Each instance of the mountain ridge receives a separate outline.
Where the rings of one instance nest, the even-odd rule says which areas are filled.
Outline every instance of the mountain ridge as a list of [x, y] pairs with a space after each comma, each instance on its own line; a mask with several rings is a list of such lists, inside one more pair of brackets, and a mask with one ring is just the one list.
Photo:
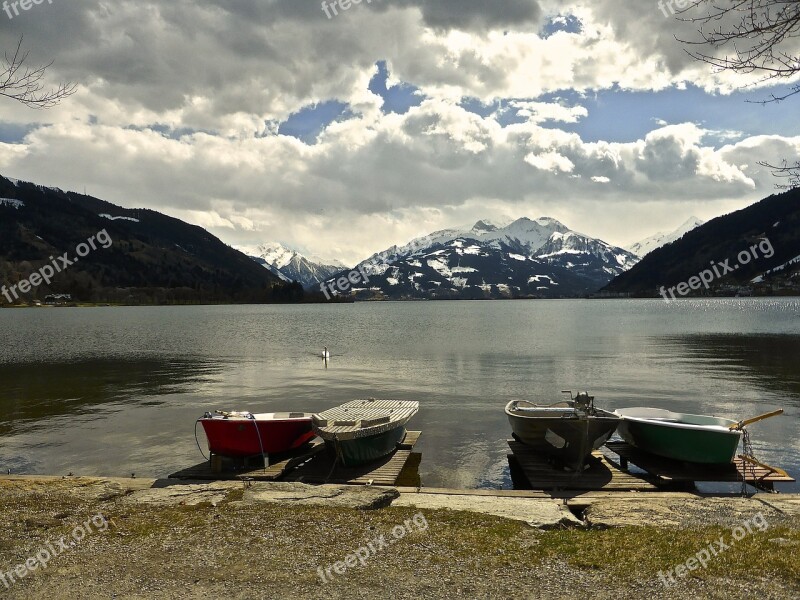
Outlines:
[[[0, 283], [10, 286], [32, 279], [38, 269], [51, 262], [53, 256], [74, 253], [78, 245], [104, 230], [112, 241], [109, 247], [93, 251], [45, 283], [35, 285], [30, 292], [22, 295], [22, 300], [32, 302], [51, 294], [69, 294], [75, 301], [135, 304], [298, 301], [304, 298], [302, 288], [282, 282], [241, 253], [227, 245], [204, 229], [148, 209], [127, 209], [97, 198], [0, 176], [0, 196], [8, 200], [0, 203]], [[6, 303], [7, 298], [0, 297], [0, 303]]]
[[[800, 187], [778, 194], [772, 195], [745, 208], [716, 218], [685, 234], [682, 238], [651, 252], [627, 272], [620, 274], [603, 289], [604, 293], [651, 297], [658, 296], [662, 287], [666, 289], [688, 281], [702, 272], [727, 263], [732, 265], [730, 270], [718, 268], [707, 290], [704, 286], [688, 295], [714, 295], [796, 293], [800, 290], [800, 261], [792, 263], [800, 254]], [[747, 260], [739, 259], [753, 252], [757, 255]], [[777, 268], [777, 273], [766, 273]], [[762, 281], [752, 281], [760, 277]]]
[[677, 240], [690, 231], [706, 223], [696, 217], [692, 216], [677, 228], [670, 232], [659, 232], [630, 245], [625, 247], [625, 249], [642, 258], [654, 250]]
[[578, 297], [587, 295], [599, 288], [620, 272], [636, 262], [638, 258], [625, 250], [571, 230], [558, 220], [546, 216], [534, 220], [523, 216], [499, 228], [489, 219], [481, 219], [470, 227], [443, 229], [415, 238], [403, 246], [394, 245], [357, 264], [355, 269], [365, 272], [370, 279], [367, 286], [351, 290], [354, 296], [361, 299], [470, 299], [524, 297]]

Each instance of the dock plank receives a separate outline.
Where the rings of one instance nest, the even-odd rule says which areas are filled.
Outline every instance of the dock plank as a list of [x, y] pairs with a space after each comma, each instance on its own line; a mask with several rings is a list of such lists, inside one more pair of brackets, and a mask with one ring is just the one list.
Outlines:
[[678, 482], [740, 482], [744, 481], [757, 487], [771, 488], [773, 483], [784, 482], [796, 482], [791, 476], [760, 466], [747, 464], [738, 456], [732, 463], [725, 465], [706, 465], [679, 461], [653, 455], [638, 449], [623, 441], [607, 442], [606, 447], [620, 457], [622, 465], [629, 462], [644, 470], [663, 481]]
[[270, 463], [266, 466], [249, 466], [246, 461], [231, 461], [221, 471], [214, 471], [209, 460], [169, 475], [168, 478], [174, 479], [212, 481], [223, 480], [235, 480], [245, 478], [257, 481], [274, 481], [279, 479], [286, 473], [306, 462], [325, 449], [324, 441], [315, 437], [311, 442], [293, 451], [269, 457]]
[[590, 467], [581, 473], [560, 470], [552, 466], [546, 457], [532, 448], [513, 439], [507, 441], [512, 453], [508, 455], [509, 463], [515, 463], [527, 481], [532, 490], [588, 490], [655, 491], [659, 489], [650, 477], [630, 474], [615, 467], [599, 451], [595, 451], [587, 462]]
[[336, 463], [335, 455], [331, 452], [322, 452], [303, 465], [286, 474], [283, 480], [310, 483], [323, 483], [392, 486], [396, 484], [406, 464], [409, 460], [414, 446], [422, 433], [418, 431], [408, 431], [404, 439], [398, 445], [398, 449], [392, 454], [372, 463], [355, 467], [345, 467]]

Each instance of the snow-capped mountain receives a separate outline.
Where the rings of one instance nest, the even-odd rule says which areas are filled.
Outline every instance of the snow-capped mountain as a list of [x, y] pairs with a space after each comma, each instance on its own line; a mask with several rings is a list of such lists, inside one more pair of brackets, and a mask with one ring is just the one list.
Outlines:
[[362, 263], [381, 263], [392, 262], [438, 244], [444, 244], [460, 238], [474, 239], [486, 243], [493, 243], [498, 244], [502, 242], [525, 248], [535, 249], [542, 246], [553, 232], [568, 232], [567, 228], [554, 219], [543, 218], [532, 221], [526, 217], [505, 225], [496, 223], [486, 219], [478, 221], [474, 226], [441, 230], [427, 235], [416, 238], [402, 247], [393, 246], [381, 252], [377, 253]]
[[643, 240], [626, 247], [626, 249], [641, 258], [648, 254], [654, 250], [677, 240], [690, 231], [704, 224], [705, 222], [693, 216], [675, 230], [669, 233], [660, 232]]
[[365, 287], [354, 290], [358, 297], [415, 298], [576, 297], [592, 293], [638, 261], [637, 257], [625, 250], [570, 230], [557, 220], [549, 218], [530, 219], [523, 217], [503, 227], [483, 219], [470, 228], [456, 228], [439, 231], [416, 239], [401, 247], [394, 246], [371, 257], [357, 266], [371, 278]]
[[337, 261], [328, 261], [324, 262], [316, 257], [308, 258], [297, 252], [286, 247], [279, 243], [268, 243], [252, 248], [240, 248], [241, 251], [247, 254], [256, 261], [285, 281], [296, 281], [307, 288], [317, 287], [321, 283], [346, 267]]

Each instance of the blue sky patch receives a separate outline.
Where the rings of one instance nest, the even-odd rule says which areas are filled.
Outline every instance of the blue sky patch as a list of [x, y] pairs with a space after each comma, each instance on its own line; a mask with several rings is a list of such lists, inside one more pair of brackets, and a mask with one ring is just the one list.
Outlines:
[[540, 31], [540, 37], [546, 39], [558, 32], [574, 33], [578, 34], [583, 31], [582, 23], [575, 15], [558, 15], [549, 18]]
[[293, 114], [279, 126], [278, 131], [280, 135], [292, 136], [308, 144], [315, 143], [320, 133], [331, 123], [352, 117], [353, 115], [347, 104], [336, 100], [331, 100], [306, 107]]
[[17, 144], [22, 143], [25, 137], [32, 131], [39, 127], [39, 124], [34, 123], [30, 124], [20, 124], [4, 122], [0, 121], [0, 142], [10, 144]]
[[[570, 106], [581, 105], [587, 108], [589, 116], [576, 123], [554, 123], [543, 125], [579, 134], [584, 141], [593, 142], [603, 140], [611, 142], [629, 142], [644, 138], [648, 132], [658, 128], [660, 120], [670, 124], [693, 122], [707, 129], [742, 132], [746, 136], [767, 134], [796, 135], [800, 133], [800, 126], [794, 114], [783, 105], [773, 103], [765, 105], [750, 103], [766, 99], [769, 93], [763, 90], [738, 92], [726, 96], [710, 94], [690, 84], [685, 90], [670, 88], [657, 92], [628, 91], [617, 88], [598, 92], [588, 96], [571, 91], [564, 91], [539, 97], [538, 101], [551, 102], [558, 101]], [[728, 138], [723, 144], [732, 141]]]
[[384, 101], [381, 111], [385, 114], [391, 113], [404, 114], [413, 107], [418, 106], [423, 102], [424, 98], [419, 92], [418, 88], [410, 84], [402, 83], [387, 89], [387, 83], [389, 74], [386, 60], [377, 62], [378, 72], [372, 79], [369, 84], [369, 90], [375, 94], [380, 96]]

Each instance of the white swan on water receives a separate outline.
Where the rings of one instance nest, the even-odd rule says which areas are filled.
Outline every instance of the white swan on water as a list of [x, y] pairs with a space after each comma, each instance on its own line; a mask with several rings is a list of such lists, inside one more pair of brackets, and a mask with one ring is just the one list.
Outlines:
[[325, 346], [321, 355], [323, 359], [324, 358], [330, 358], [330, 353], [327, 348], [327, 346]]

